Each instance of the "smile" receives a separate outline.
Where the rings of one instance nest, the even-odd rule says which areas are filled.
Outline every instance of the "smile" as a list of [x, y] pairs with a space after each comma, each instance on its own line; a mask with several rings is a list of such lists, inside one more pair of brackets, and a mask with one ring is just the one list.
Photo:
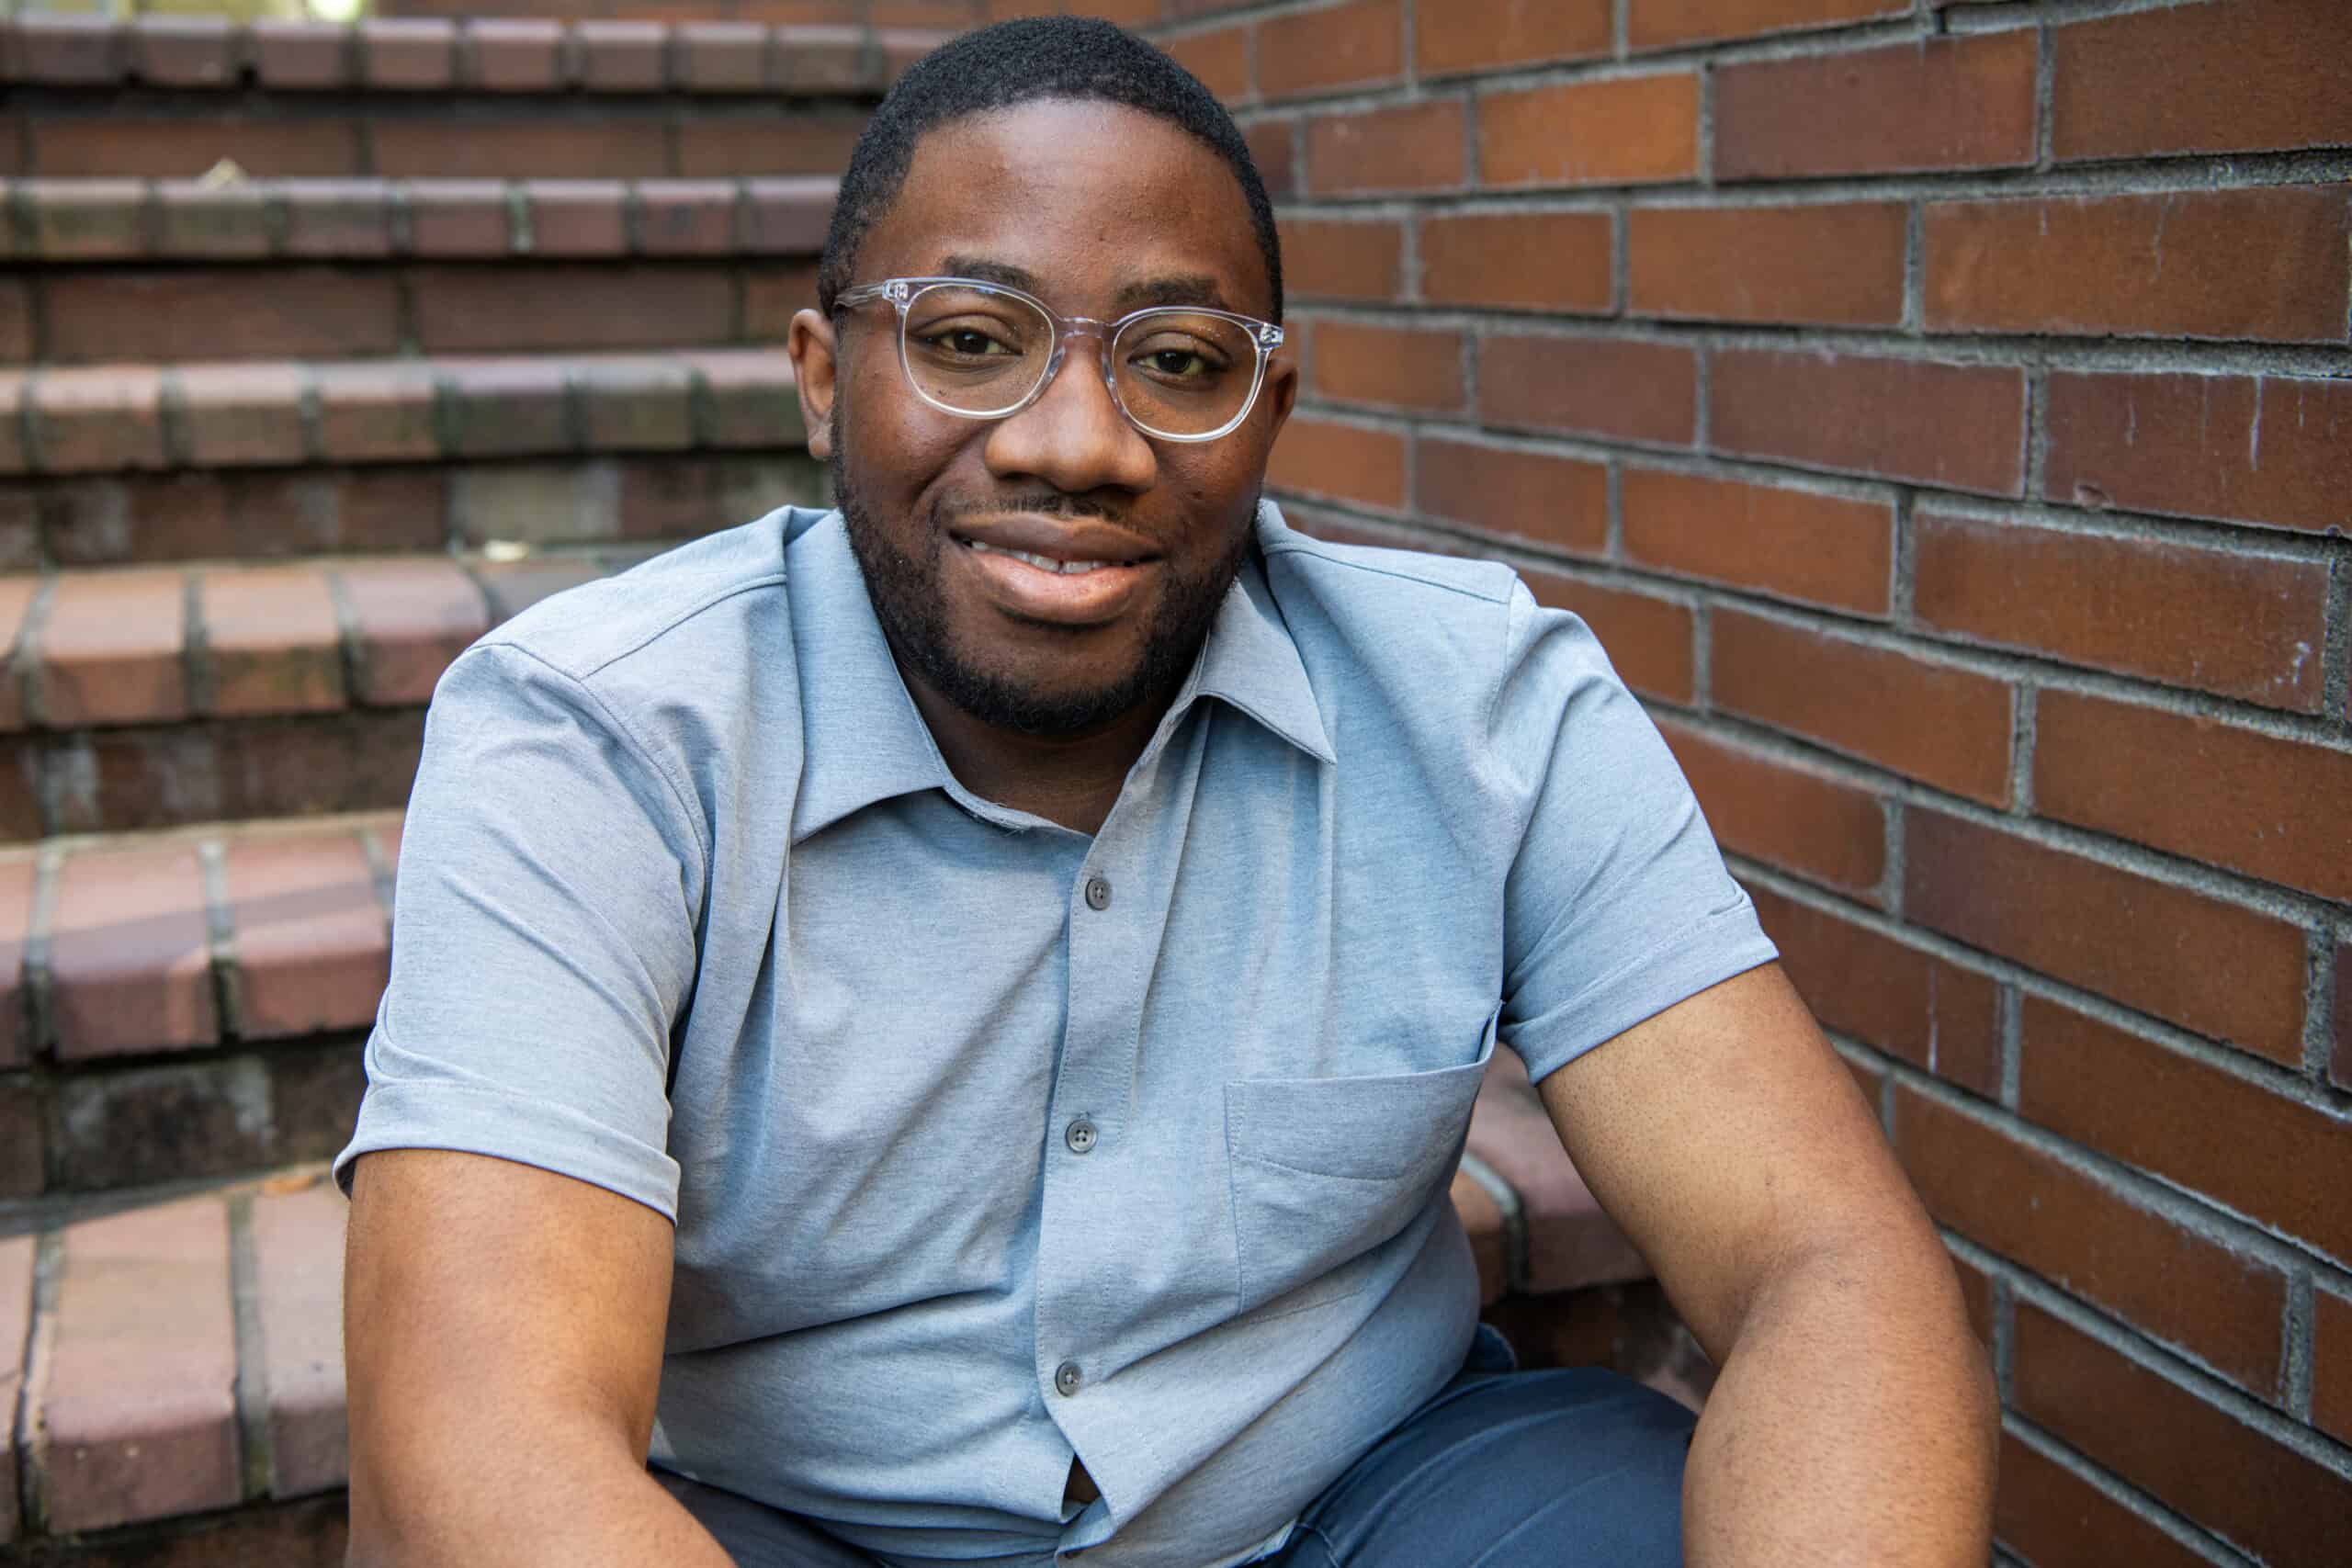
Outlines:
[[967, 547], [978, 553], [1001, 555], [1038, 569], [1064, 575], [1080, 574], [1131, 563], [1104, 560], [1066, 560], [1031, 552], [992, 546], [978, 540], [965, 540]]

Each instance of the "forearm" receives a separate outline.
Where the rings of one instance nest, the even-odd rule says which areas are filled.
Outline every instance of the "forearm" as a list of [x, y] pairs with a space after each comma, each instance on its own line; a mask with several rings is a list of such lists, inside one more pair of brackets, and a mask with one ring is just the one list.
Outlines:
[[1906, 1231], [1892, 1240], [1821, 1248], [1772, 1273], [1752, 1298], [1695, 1434], [1683, 1486], [1686, 1561], [1695, 1568], [1736, 1568], [1781, 1562], [1887, 1568], [1980, 1568], [1987, 1561], [1998, 1411], [1987, 1363], [1970, 1330], [1950, 1264], [1935, 1243]]
[[732, 1568], [729, 1557], [691, 1515], [605, 1432], [562, 1430], [560, 1422], [503, 1433], [452, 1427], [432, 1445], [401, 1455], [353, 1456], [350, 1568], [466, 1568], [492, 1562], [505, 1568], [618, 1568], [657, 1562], [667, 1568]]

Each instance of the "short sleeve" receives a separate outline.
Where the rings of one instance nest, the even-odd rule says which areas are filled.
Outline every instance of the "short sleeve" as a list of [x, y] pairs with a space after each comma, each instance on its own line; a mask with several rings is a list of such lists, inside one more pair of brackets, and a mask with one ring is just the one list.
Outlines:
[[517, 648], [490, 643], [468, 651], [443, 677], [429, 712], [424, 754], [402, 834], [395, 898], [390, 980], [365, 1053], [368, 1085], [354, 1137], [334, 1166], [347, 1190], [353, 1160], [375, 1150], [418, 1146], [485, 1154], [543, 1168], [616, 1191], [674, 1218], [679, 1169], [666, 1151], [670, 1037], [696, 973], [695, 921], [706, 869], [700, 836], [673, 782], [587, 686]]
[[1491, 716], [1493, 744], [1531, 800], [1526, 828], [1506, 882], [1504, 997], [1499, 1031], [1537, 1079], [1679, 1000], [1777, 956], [1744, 890], [1733, 880], [1679, 766], [1641, 705], [1620, 681], [1590, 630], [1574, 615], [1541, 608], [1522, 584], [1512, 594], [1504, 672]]

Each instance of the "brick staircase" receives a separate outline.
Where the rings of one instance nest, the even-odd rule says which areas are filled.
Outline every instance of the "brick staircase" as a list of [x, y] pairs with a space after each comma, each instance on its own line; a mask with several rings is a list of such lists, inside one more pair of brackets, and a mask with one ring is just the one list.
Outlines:
[[[6, 270], [0, 282], [0, 1562], [339, 1563], [344, 1464], [337, 1288], [344, 1205], [318, 1168], [345, 1136], [362, 1087], [357, 1055], [385, 976], [401, 821], [434, 680], [468, 642], [540, 597], [826, 488], [804, 445], [781, 336], [810, 287], [839, 166], [878, 92], [937, 35], [870, 26], [769, 25], [746, 3], [727, 21], [400, 19], [335, 27], [26, 15], [0, 27]], [[1535, 1360], [1611, 1360], [1673, 1378], [1694, 1370], [1638, 1280], [1646, 1272], [1562, 1158], [1524, 1077], [1506, 1063], [1487, 1084], [1454, 1197], [1476, 1244], [1487, 1303]]]

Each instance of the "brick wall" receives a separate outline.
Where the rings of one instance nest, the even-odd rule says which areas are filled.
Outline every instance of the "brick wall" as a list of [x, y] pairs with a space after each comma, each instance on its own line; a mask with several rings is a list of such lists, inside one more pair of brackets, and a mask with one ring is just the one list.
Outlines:
[[2352, 1509], [2352, 355], [2346, 342], [2352, 204], [2352, 9], [2339, 0], [1944, 4], [1928, 0], [1171, 0], [1157, 36], [1236, 107], [1278, 200], [1306, 392], [1272, 473], [1293, 518], [1328, 536], [1506, 558], [1549, 600], [1585, 615], [1663, 726], [1796, 980], [1860, 1078], [1958, 1258], [2008, 1405], [1998, 1534], [2011, 1559], [2057, 1565], [2343, 1562]]

